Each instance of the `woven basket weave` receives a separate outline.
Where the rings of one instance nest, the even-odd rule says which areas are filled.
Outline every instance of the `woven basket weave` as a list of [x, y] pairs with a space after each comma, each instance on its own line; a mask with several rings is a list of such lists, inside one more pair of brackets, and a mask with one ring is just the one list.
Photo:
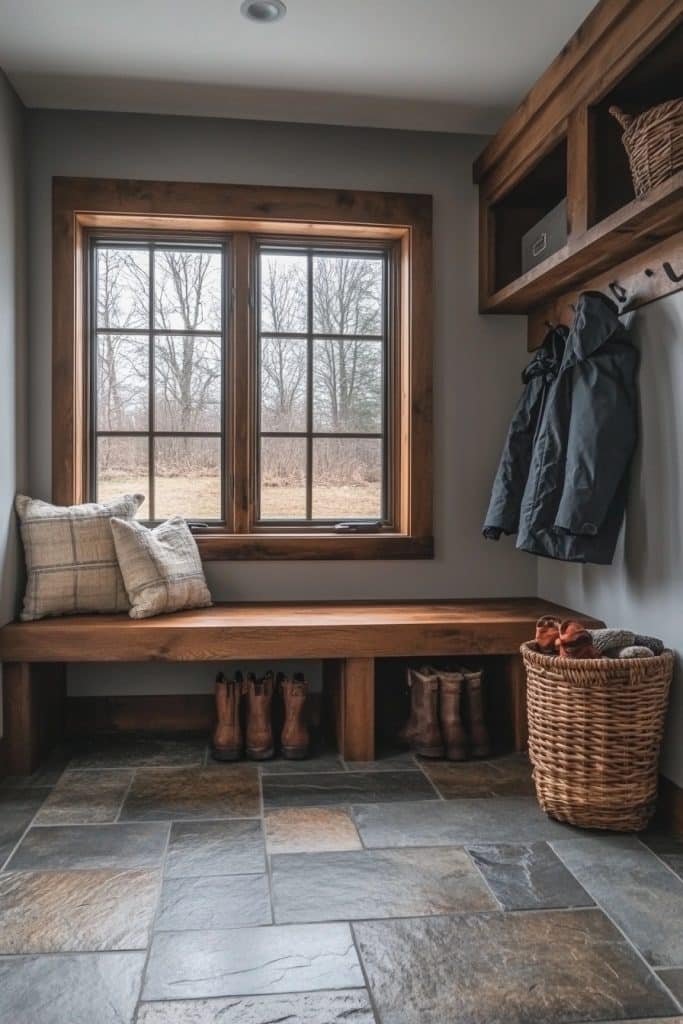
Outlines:
[[669, 650], [657, 657], [637, 659], [573, 659], [547, 656], [537, 652], [535, 642], [521, 646], [527, 674], [527, 697], [529, 728], [529, 750], [537, 796], [542, 808], [555, 819], [583, 827], [627, 831], [643, 830], [654, 811], [657, 793], [659, 754], [673, 668], [673, 655]]
[[638, 197], [643, 197], [657, 185], [667, 180], [683, 167], [683, 99], [676, 99], [656, 106], [637, 116], [629, 115], [616, 106], [611, 106], [608, 111], [617, 119], [624, 129], [622, 140], [628, 155], [635, 192]]

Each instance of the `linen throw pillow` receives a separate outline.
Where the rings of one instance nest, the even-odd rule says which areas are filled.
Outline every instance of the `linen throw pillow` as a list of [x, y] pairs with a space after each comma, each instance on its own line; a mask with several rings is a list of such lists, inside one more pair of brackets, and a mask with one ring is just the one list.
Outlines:
[[27, 583], [21, 619], [27, 621], [65, 614], [120, 612], [128, 610], [129, 604], [116, 557], [110, 521], [113, 515], [126, 520], [133, 518], [145, 497], [140, 494], [127, 494], [105, 502], [62, 507], [22, 495], [16, 496], [15, 505], [19, 517], [27, 570]]
[[110, 521], [119, 564], [130, 603], [130, 617], [138, 619], [174, 611], [211, 605], [211, 596], [206, 584], [198, 548], [187, 524], [181, 516], [174, 516], [153, 529], [147, 528], [138, 522], [115, 517]]

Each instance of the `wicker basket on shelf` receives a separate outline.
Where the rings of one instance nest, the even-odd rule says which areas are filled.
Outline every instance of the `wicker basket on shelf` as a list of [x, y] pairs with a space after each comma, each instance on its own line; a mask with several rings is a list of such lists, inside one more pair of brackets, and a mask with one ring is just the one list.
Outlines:
[[526, 643], [521, 648], [527, 674], [527, 696], [529, 727], [529, 750], [537, 796], [542, 809], [556, 819], [583, 827], [627, 831], [642, 831], [654, 812], [658, 781], [658, 761], [673, 667], [673, 654], [669, 651], [652, 658], [578, 660], [538, 654], [535, 643]]
[[617, 106], [611, 106], [608, 111], [617, 119], [624, 129], [622, 140], [628, 155], [636, 197], [643, 197], [652, 189], [683, 169], [683, 99], [675, 99], [656, 106], [636, 116], [625, 113]]

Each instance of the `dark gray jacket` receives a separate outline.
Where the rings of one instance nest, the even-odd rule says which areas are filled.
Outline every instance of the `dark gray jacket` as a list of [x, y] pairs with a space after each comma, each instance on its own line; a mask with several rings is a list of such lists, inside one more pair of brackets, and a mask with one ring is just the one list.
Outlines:
[[494, 484], [483, 531], [489, 539], [498, 539], [502, 533], [517, 534], [517, 547], [535, 554], [568, 561], [611, 564], [625, 510], [629, 466], [637, 441], [637, 381], [638, 355], [619, 319], [617, 307], [599, 292], [586, 292], [580, 296], [571, 330], [560, 326], [551, 331], [522, 374], [524, 389], [510, 426]]

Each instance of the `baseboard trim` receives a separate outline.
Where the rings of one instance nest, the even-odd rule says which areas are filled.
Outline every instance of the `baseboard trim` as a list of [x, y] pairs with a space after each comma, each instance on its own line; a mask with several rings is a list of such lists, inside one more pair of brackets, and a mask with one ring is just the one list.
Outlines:
[[655, 822], [664, 829], [678, 837], [683, 838], [683, 789], [670, 779], [660, 775], [658, 804]]
[[208, 731], [213, 727], [215, 716], [214, 698], [212, 694], [175, 694], [171, 695], [138, 695], [83, 697], [68, 697], [66, 703], [66, 735], [76, 736], [129, 731], [162, 731], [171, 732]]
[[[157, 732], [210, 732], [215, 724], [215, 706], [213, 693], [203, 694], [143, 695], [68, 697], [66, 703], [66, 732], [68, 736], [87, 736], [95, 734], [132, 731]], [[311, 722], [315, 727], [321, 721], [321, 693], [312, 693], [309, 698], [309, 714]], [[274, 713], [277, 721], [278, 702], [274, 703]]]

